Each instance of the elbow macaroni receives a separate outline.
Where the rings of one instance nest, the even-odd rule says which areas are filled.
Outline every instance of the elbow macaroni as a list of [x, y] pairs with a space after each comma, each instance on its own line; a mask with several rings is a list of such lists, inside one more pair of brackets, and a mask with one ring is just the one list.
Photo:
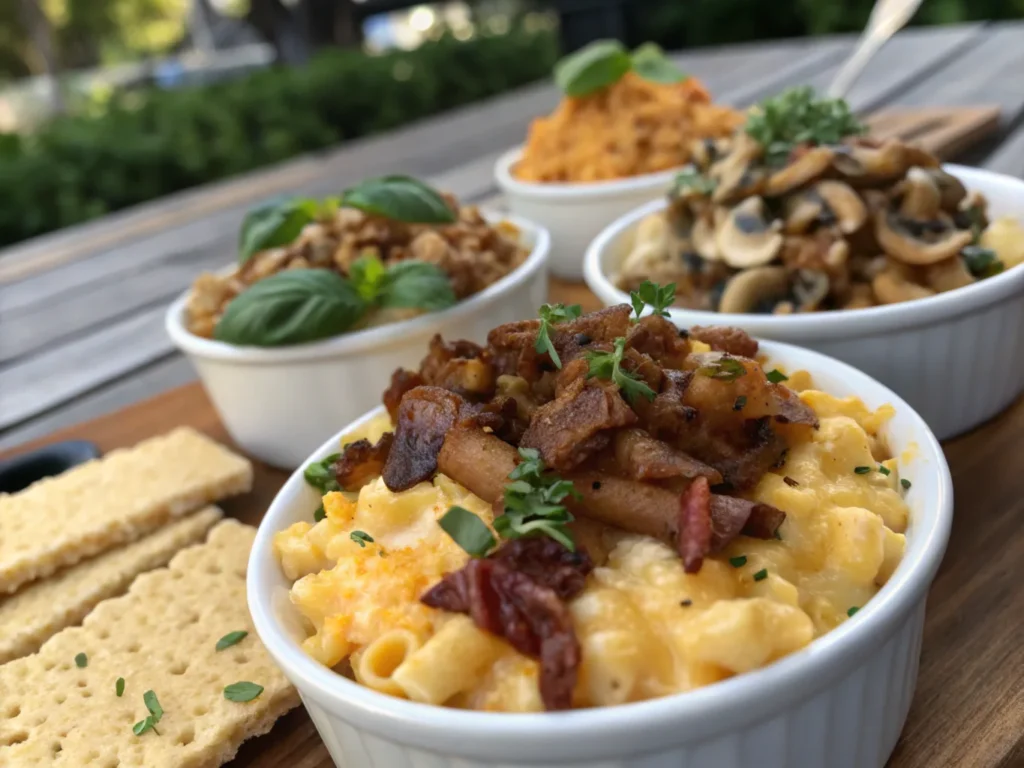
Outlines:
[[[804, 387], [799, 396], [819, 414], [820, 428], [808, 442], [793, 446], [783, 468], [765, 475], [751, 496], [788, 513], [777, 540], [736, 539], [722, 552], [708, 559], [698, 574], [685, 574], [675, 551], [660, 541], [582, 521], [581, 532], [597, 565], [582, 593], [568, 605], [583, 654], [573, 704], [578, 707], [615, 705], [688, 690], [761, 667], [799, 649], [846, 620], [850, 608], [863, 606], [886, 581], [903, 557], [908, 511], [899, 489], [897, 461], [885, 458], [880, 431], [893, 412], [888, 406], [871, 412], [857, 398], [838, 398]], [[315, 524], [298, 523], [275, 535], [274, 549], [293, 585], [290, 599], [313, 630], [303, 646], [312, 657], [339, 670], [347, 659], [356, 681], [383, 693], [425, 703], [494, 711], [527, 712], [544, 710], [538, 690], [539, 664], [473, 624], [471, 619], [426, 607], [418, 599], [446, 573], [461, 568], [469, 557], [438, 526], [436, 520], [457, 503], [492, 525], [492, 507], [442, 475], [396, 495], [377, 478], [357, 495], [331, 493], [324, 496], [325, 519]], [[350, 533], [364, 531], [375, 539], [361, 548]], [[377, 434], [388, 425], [372, 423], [366, 430]]]

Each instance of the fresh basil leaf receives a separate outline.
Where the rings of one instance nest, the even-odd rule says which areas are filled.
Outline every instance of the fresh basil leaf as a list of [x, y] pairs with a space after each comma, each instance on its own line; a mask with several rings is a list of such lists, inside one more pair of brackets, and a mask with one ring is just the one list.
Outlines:
[[366, 213], [394, 220], [412, 223], [439, 224], [452, 223], [457, 220], [456, 213], [438, 191], [411, 177], [399, 175], [391, 175], [367, 179], [344, 192], [341, 198], [342, 205], [359, 209]]
[[249, 632], [240, 630], [231, 632], [220, 638], [216, 644], [215, 649], [218, 652], [237, 644], [247, 636]]
[[275, 274], [254, 283], [230, 302], [214, 330], [216, 340], [244, 346], [274, 347], [315, 341], [337, 335], [350, 329], [365, 313], [368, 305], [352, 285], [337, 273], [324, 269], [293, 269]]
[[371, 303], [376, 300], [387, 278], [387, 269], [379, 258], [371, 254], [361, 256], [352, 263], [349, 269], [349, 279], [360, 295], [364, 300]]
[[431, 263], [411, 260], [394, 263], [388, 270], [386, 277], [381, 286], [379, 296], [380, 306], [386, 308], [415, 308], [427, 311], [436, 311], [445, 309], [455, 304], [457, 300], [448, 274], [439, 267]]
[[341, 490], [340, 486], [337, 481], [333, 466], [341, 457], [341, 453], [334, 453], [317, 462], [312, 463], [306, 466], [303, 472], [304, 478], [309, 485], [320, 490], [322, 494]]
[[492, 532], [478, 516], [462, 507], [458, 506], [453, 506], [437, 521], [441, 528], [464, 550], [473, 557], [483, 557], [495, 546], [496, 542]]
[[613, 40], [599, 40], [588, 45], [559, 61], [554, 70], [554, 79], [559, 88], [569, 97], [583, 97], [609, 86], [616, 82], [630, 70], [632, 63], [630, 56], [620, 42]]
[[247, 681], [241, 681], [226, 686], [223, 691], [224, 697], [228, 700], [242, 703], [251, 701], [258, 697], [264, 690], [263, 686]]
[[306, 225], [314, 221], [320, 211], [320, 205], [316, 200], [302, 199], [288, 199], [275, 201], [249, 211], [243, 220], [240, 234], [239, 253], [239, 263], [244, 264], [256, 253], [269, 248], [287, 245], [294, 241]]
[[636, 49], [631, 56], [633, 70], [641, 77], [649, 81], [666, 84], [673, 84], [681, 82], [687, 79], [688, 75], [683, 72], [665, 56], [664, 51], [655, 43], [645, 43]]

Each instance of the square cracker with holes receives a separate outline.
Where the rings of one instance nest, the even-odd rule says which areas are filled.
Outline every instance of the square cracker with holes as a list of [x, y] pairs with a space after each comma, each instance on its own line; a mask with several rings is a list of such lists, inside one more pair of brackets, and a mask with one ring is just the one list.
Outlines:
[[[257, 638], [246, 606], [245, 569], [256, 529], [228, 519], [213, 528], [206, 543], [178, 552], [168, 567], [139, 576], [126, 595], [102, 602], [78, 627], [65, 629], [46, 642], [38, 653], [0, 666], [0, 765], [24, 768], [214, 768], [231, 759], [244, 739], [267, 732], [278, 717], [298, 704], [298, 696]], [[135, 736], [132, 726], [148, 715], [143, 695], [154, 690], [164, 713], [154, 730]], [[227, 685], [245, 680], [265, 687], [257, 699], [243, 703], [227, 700], [222, 692]], [[249, 635], [223, 651], [215, 650], [219, 638], [241, 629]], [[116, 696], [116, 680], [125, 678], [124, 695]], [[85, 667], [76, 664], [76, 655], [85, 654]]]
[[143, 535], [169, 521], [219, 498], [249, 490], [253, 481], [251, 463], [191, 428], [180, 428], [129, 448], [117, 450], [52, 478], [45, 479], [16, 494], [0, 496], [0, 594], [13, 592], [22, 585]]
[[64, 628], [76, 625], [102, 600], [124, 593], [137, 575], [164, 565], [181, 549], [204, 539], [208, 531], [223, 515], [218, 508], [210, 506], [165, 525], [143, 538], [119, 548], [113, 549], [63, 570], [49, 578], [29, 583], [9, 598], [0, 597], [0, 664], [35, 652], [45, 640]]

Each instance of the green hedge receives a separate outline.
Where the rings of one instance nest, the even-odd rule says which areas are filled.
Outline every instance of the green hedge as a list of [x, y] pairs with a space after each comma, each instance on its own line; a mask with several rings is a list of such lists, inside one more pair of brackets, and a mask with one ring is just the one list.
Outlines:
[[152, 91], [122, 95], [98, 117], [67, 117], [54, 120], [29, 137], [0, 134], [0, 247], [183, 189], [337, 144], [341, 141], [381, 131], [548, 76], [557, 57], [557, 39], [551, 30], [526, 31], [518, 28], [501, 36], [482, 36], [462, 43], [447, 37], [412, 51], [369, 56], [356, 51], [328, 51], [301, 69], [272, 68], [237, 81], [181, 91]]

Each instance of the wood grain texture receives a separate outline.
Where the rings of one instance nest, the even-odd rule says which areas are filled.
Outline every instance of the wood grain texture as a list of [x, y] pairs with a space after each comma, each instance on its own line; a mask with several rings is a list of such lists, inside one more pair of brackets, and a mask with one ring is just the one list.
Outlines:
[[[906, 726], [887, 768], [1019, 768], [1024, 762], [1024, 646], [1019, 637], [1024, 608], [1024, 481], [1020, 473], [1019, 446], [1024, 430], [1024, 398], [985, 425], [943, 446], [952, 471], [957, 507], [949, 547], [929, 598], [917, 690]], [[194, 382], [88, 423], [70, 427], [22, 446], [19, 451], [66, 439], [91, 439], [105, 452], [187, 424], [228, 445], [232, 444], [200, 385]], [[271, 733], [244, 746], [230, 768], [329, 768], [333, 765], [304, 710], [299, 709], [279, 721]], [[253, 492], [223, 503], [226, 514], [257, 525], [288, 474], [257, 462]], [[583, 286], [552, 280], [550, 300], [596, 306], [596, 299]], [[0, 451], [0, 459], [13, 453]]]

